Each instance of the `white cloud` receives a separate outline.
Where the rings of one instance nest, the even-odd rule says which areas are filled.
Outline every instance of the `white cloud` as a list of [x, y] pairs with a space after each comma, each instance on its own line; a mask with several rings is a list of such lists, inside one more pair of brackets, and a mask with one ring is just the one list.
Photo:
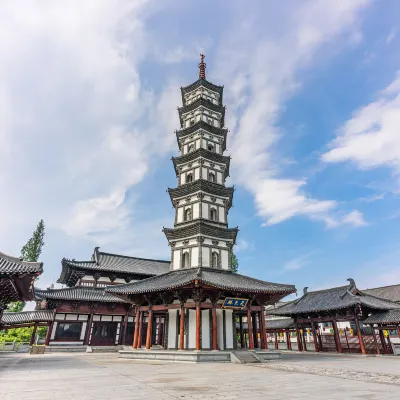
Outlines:
[[[354, 44], [354, 36], [360, 37], [358, 26], [361, 11], [370, 1], [359, 0], [331, 3], [324, 1], [297, 3], [293, 9], [285, 8], [285, 18], [280, 20], [278, 27], [274, 22], [262, 24], [262, 29], [251, 19], [235, 27], [235, 32], [229, 32], [221, 47], [220, 63], [217, 73], [219, 79], [229, 83], [229, 88], [233, 87], [233, 93], [226, 92], [229, 111], [226, 125], [233, 130], [229, 147], [234, 157], [232, 177], [254, 194], [258, 214], [263, 217], [266, 225], [276, 224], [296, 216], [306, 216], [312, 219], [325, 221], [328, 226], [331, 220], [338, 226], [338, 203], [333, 200], [316, 199], [307, 190], [306, 179], [294, 179], [283, 176], [281, 158], [277, 145], [282, 134], [277, 128], [285, 102], [301, 87], [298, 78], [301, 71], [313, 65], [318, 59], [319, 52], [323, 46], [337, 42]], [[276, 31], [268, 30], [271, 24]], [[246, 17], [240, 14], [241, 21]]]
[[381, 167], [386, 167], [391, 169], [397, 176], [400, 172], [400, 136], [397, 129], [400, 125], [400, 71], [395, 80], [379, 94], [376, 100], [354, 112], [352, 118], [345, 122], [338, 132], [338, 136], [334, 139], [330, 145], [331, 149], [322, 155], [322, 160], [328, 163], [336, 163], [349, 161], [354, 163], [358, 168], [366, 170]]
[[175, 145], [173, 131], [176, 125], [176, 106], [179, 100], [179, 84], [169, 82], [157, 96], [141, 82], [138, 66], [152, 47], [146, 32], [146, 17], [151, 14], [153, 1], [71, 1], [67, 3], [32, 1], [22, 7], [10, 1], [2, 2], [0, 9], [0, 36], [7, 39], [0, 42], [2, 65], [0, 72], [0, 109], [0, 192], [8, 195], [0, 197], [0, 212], [2, 216], [0, 239], [4, 242], [16, 242], [14, 234], [20, 226], [33, 225], [42, 217], [50, 229], [62, 229], [69, 235], [93, 235], [112, 231], [117, 238], [120, 230], [123, 235], [133, 215], [125, 203], [127, 190], [143, 180], [156, 156], [167, 154]]
[[388, 44], [395, 38], [397, 33], [397, 29], [396, 28], [392, 28], [389, 33], [386, 39], [386, 44]]
[[289, 260], [283, 266], [283, 270], [289, 271], [293, 271], [298, 270], [304, 267], [310, 263], [310, 257], [316, 253], [314, 252], [310, 252], [308, 253], [300, 256]]
[[367, 224], [363, 217], [362, 213], [357, 210], [354, 210], [344, 216], [342, 220], [344, 224], [348, 224], [357, 227], [368, 225]]

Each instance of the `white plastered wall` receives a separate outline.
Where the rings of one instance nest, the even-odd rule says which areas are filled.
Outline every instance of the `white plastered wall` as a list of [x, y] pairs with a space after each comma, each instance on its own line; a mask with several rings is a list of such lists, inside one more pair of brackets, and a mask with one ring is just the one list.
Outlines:
[[169, 315], [168, 330], [168, 349], [174, 349], [176, 346], [177, 325], [177, 316], [178, 310], [168, 310]]
[[201, 321], [202, 325], [201, 329], [202, 349], [209, 349], [211, 348], [210, 341], [210, 314], [209, 310], [202, 310], [201, 313], [202, 313], [201, 317], [202, 317]]
[[194, 349], [196, 346], [196, 311], [190, 309], [189, 312], [189, 341], [188, 345], [189, 349]]
[[192, 247], [191, 252], [191, 266], [194, 267], [198, 266], [199, 254], [199, 248], [197, 247]]
[[224, 332], [223, 327], [223, 310], [219, 309], [216, 310], [217, 318], [217, 346], [219, 350], [224, 350], [224, 340], [223, 336]]
[[232, 315], [233, 311], [231, 310], [225, 310], [225, 322], [226, 342], [226, 348], [229, 349], [233, 349], [233, 328]]
[[222, 269], [229, 269], [229, 256], [228, 258], [229, 253], [228, 250], [221, 250], [221, 265]]

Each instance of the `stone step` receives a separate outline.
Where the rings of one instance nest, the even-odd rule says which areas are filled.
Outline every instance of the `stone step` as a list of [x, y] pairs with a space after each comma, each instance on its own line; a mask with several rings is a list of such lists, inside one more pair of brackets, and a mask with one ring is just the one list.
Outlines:
[[252, 352], [241, 350], [243, 351], [235, 351], [233, 352], [237, 359], [239, 359], [240, 363], [246, 364], [247, 363], [259, 363], [260, 361], [256, 358]]

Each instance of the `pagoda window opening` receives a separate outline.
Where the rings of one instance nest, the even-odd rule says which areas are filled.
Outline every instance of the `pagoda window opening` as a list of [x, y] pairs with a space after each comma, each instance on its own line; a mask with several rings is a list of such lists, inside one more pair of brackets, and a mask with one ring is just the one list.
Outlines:
[[189, 268], [190, 266], [190, 261], [189, 252], [184, 252], [182, 256], [182, 262], [183, 268]]
[[215, 221], [217, 221], [217, 210], [215, 208], [211, 208], [210, 211], [210, 220]]
[[192, 212], [190, 208], [188, 208], [187, 210], [186, 208], [184, 215], [184, 219], [185, 221], [189, 221], [192, 220]]
[[208, 144], [207, 149], [212, 152], [214, 152], [214, 145], [212, 144]]
[[190, 173], [186, 175], [186, 183], [190, 183], [193, 182], [193, 175], [194, 174]]
[[195, 144], [193, 143], [191, 143], [188, 148], [188, 151], [189, 153], [194, 151], [195, 149]]
[[215, 175], [213, 172], [210, 172], [208, 176], [209, 179], [207, 179], [211, 182], [216, 182]]
[[208, 124], [213, 125], [214, 125], [213, 119], [212, 118], [208, 118], [207, 120]]
[[193, 119], [191, 119], [190, 122], [190, 126], [193, 126], [195, 124], [195, 120]]
[[212, 257], [211, 264], [213, 268], [218, 268], [219, 264], [219, 256], [218, 252], [214, 251], [212, 253]]

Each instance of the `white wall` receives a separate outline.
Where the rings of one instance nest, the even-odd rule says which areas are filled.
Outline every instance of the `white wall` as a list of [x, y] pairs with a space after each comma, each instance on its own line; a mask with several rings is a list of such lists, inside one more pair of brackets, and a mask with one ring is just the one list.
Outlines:
[[196, 311], [190, 309], [189, 312], [189, 341], [188, 345], [189, 349], [192, 349], [196, 347]]
[[203, 349], [209, 349], [211, 348], [210, 339], [210, 314], [209, 310], [202, 310], [201, 313], [202, 313], [202, 317], [201, 321], [202, 325], [201, 334], [202, 344], [201, 342], [202, 348]]
[[199, 247], [193, 247], [191, 251], [191, 266], [194, 267], [198, 266], [198, 265]]
[[197, 203], [193, 204], [193, 219], [195, 219], [199, 218], [200, 203]]
[[204, 247], [202, 247], [202, 266], [208, 267], [210, 266], [209, 253], [209, 249]]
[[178, 310], [168, 310], [169, 317], [168, 328], [168, 349], [175, 349], [176, 344], [177, 326], [177, 316]]
[[229, 252], [226, 250], [221, 250], [221, 265], [222, 269], [229, 269], [229, 260], [228, 262], [229, 256]]
[[180, 250], [174, 250], [174, 254], [173, 267], [174, 270], [180, 268]]
[[232, 349], [233, 347], [233, 328], [232, 315], [233, 311], [231, 310], [225, 310], [225, 315], [226, 335], [226, 348], [228, 349]]
[[217, 318], [217, 341], [218, 349], [220, 350], [224, 350], [223, 330], [223, 311], [222, 309], [218, 309], [216, 310]]

